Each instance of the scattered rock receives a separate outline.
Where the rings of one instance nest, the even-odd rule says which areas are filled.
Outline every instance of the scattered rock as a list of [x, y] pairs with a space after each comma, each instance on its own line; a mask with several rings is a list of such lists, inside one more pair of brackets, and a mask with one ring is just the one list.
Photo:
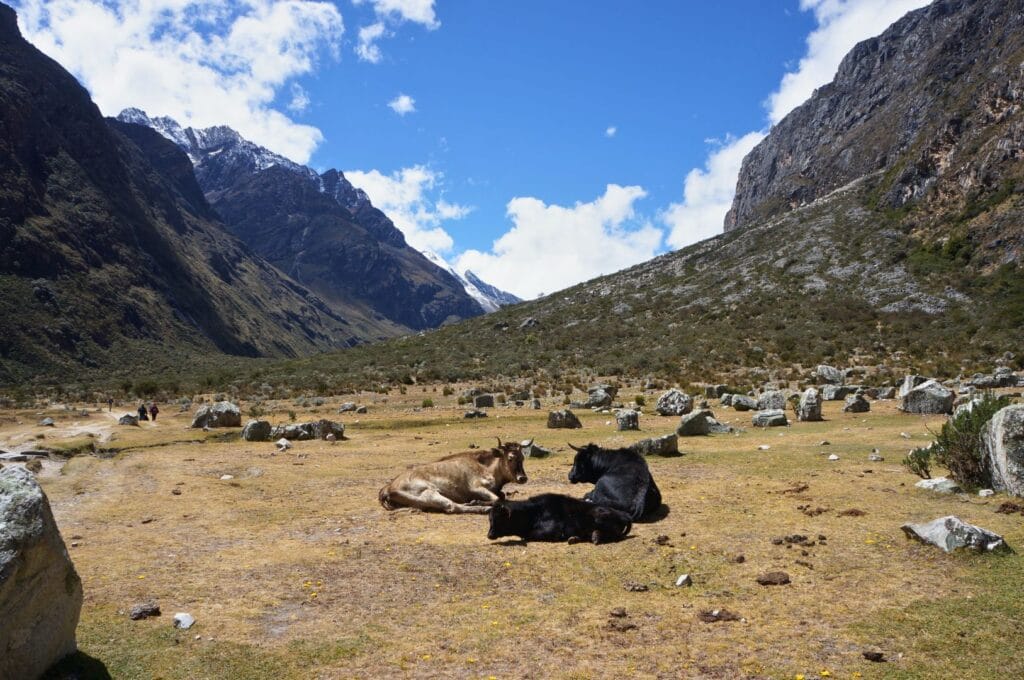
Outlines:
[[38, 458], [34, 458], [27, 461], [24, 467], [32, 473], [37, 474], [42, 471], [42, 462]]
[[358, 414], [367, 414], [368, 410], [367, 406], [363, 405], [361, 405], [356, 408], [355, 413]]
[[771, 449], [770, 445], [762, 444], [764, 445], [759, 445], [756, 450], [763, 451], [767, 451]]
[[981, 489], [977, 492], [979, 497], [990, 497], [995, 494], [994, 490], [990, 489]]
[[528, 458], [545, 458], [551, 455], [552, 451], [537, 444], [532, 440], [524, 440], [521, 444], [523, 455]]
[[243, 440], [253, 442], [262, 442], [271, 440], [272, 426], [267, 420], [250, 420], [243, 429], [241, 436]]
[[755, 413], [752, 419], [753, 426], [758, 427], [770, 427], [785, 426], [789, 424], [785, 413], [782, 409], [772, 409], [759, 411]]
[[680, 455], [678, 447], [678, 437], [675, 433], [658, 437], [645, 439], [635, 442], [630, 448], [638, 453], [642, 455], [657, 455], [667, 457], [671, 457]]
[[38, 425], [42, 427], [55, 427], [55, 421], [50, 417], [46, 417], [39, 421]]
[[1004, 502], [994, 511], [999, 514], [1013, 514], [1017, 512], [1024, 514], [1024, 506], [1013, 502]]
[[349, 412], [355, 412], [358, 407], [354, 402], [343, 402], [339, 407], [337, 413], [341, 414]]
[[708, 419], [711, 411], [695, 411], [682, 416], [679, 424], [676, 429], [677, 436], [700, 436], [709, 434], [710, 429]]
[[716, 609], [712, 610], [701, 610], [697, 615], [698, 620], [705, 623], [740, 621], [740, 616], [726, 609]]
[[285, 451], [292, 448], [292, 444], [287, 438], [281, 438], [276, 441], [277, 448], [281, 451]]
[[871, 462], [884, 462], [885, 458], [878, 453], [874, 452], [868, 455], [868, 460]]
[[638, 625], [630, 621], [619, 618], [614, 618], [609, 620], [608, 625], [607, 623], [609, 629], [617, 632], [624, 632], [638, 629]]
[[23, 468], [7, 467], [0, 471], [0, 623], [0, 678], [38, 678], [56, 662], [76, 650], [75, 632], [83, 600], [82, 583], [74, 568], [53, 517], [47, 497], [32, 474]]
[[732, 405], [733, 395], [728, 393], [724, 393], [720, 398], [720, 405], [724, 407], [730, 406]]
[[650, 588], [646, 585], [631, 581], [629, 581], [624, 584], [624, 589], [629, 592], [647, 592]]
[[664, 416], [681, 416], [690, 413], [693, 408], [693, 398], [677, 389], [673, 388], [662, 394], [657, 400], [656, 409], [657, 413]]
[[588, 391], [588, 399], [585, 403], [585, 407], [590, 408], [602, 408], [611, 406], [617, 393], [617, 388], [607, 384], [600, 384], [591, 387]]
[[303, 423], [293, 423], [274, 427], [268, 438], [283, 438], [294, 441], [324, 440], [328, 434], [334, 434], [337, 439], [344, 439], [345, 426], [341, 423], [324, 419]]
[[814, 376], [819, 384], [827, 384], [842, 385], [845, 381], [845, 372], [835, 367], [827, 365], [818, 365], [814, 372]]
[[945, 516], [923, 524], [906, 524], [901, 527], [907, 536], [941, 548], [948, 553], [963, 547], [979, 552], [988, 552], [1009, 549], [1002, 537], [987, 530], [967, 523], [954, 516]]
[[839, 517], [859, 517], [864, 516], [867, 514], [865, 511], [855, 508], [844, 510], [837, 513]]
[[819, 442], [819, 446], [830, 446], [831, 444], [831, 442], [827, 440], [823, 440]]
[[129, 612], [129, 618], [132, 620], [139, 620], [152, 617], [157, 617], [161, 615], [160, 607], [157, 604], [150, 602], [134, 605]]
[[639, 413], [631, 408], [617, 412], [616, 417], [617, 431], [624, 431], [639, 430]]
[[816, 422], [822, 420], [821, 406], [822, 404], [821, 396], [818, 390], [814, 388], [808, 388], [801, 396], [797, 411], [798, 415], [798, 421], [807, 422]]
[[915, 386], [903, 395], [901, 408], [904, 412], [919, 414], [947, 414], [952, 413], [955, 396], [953, 392], [935, 380], [929, 380]]
[[473, 405], [475, 409], [488, 408], [493, 408], [495, 404], [494, 394], [481, 394], [473, 398]]
[[827, 385], [822, 388], [822, 398], [826, 401], [840, 401], [845, 399], [856, 392], [858, 386], [838, 385]]
[[547, 427], [551, 429], [578, 429], [583, 427], [577, 416], [570, 410], [564, 409], [550, 412], [547, 421]]
[[237, 405], [224, 401], [220, 401], [202, 406], [196, 413], [190, 426], [197, 429], [206, 428], [241, 427], [241, 413]]
[[622, 607], [616, 607], [609, 611], [609, 616], [617, 618], [623, 618], [628, 616], [626, 609]]
[[675, 583], [675, 587], [688, 587], [693, 585], [692, 577], [688, 574], [681, 574], [677, 579]]
[[922, 479], [914, 485], [918, 488], [934, 491], [934, 492], [947, 494], [958, 493], [961, 491], [960, 487], [952, 480], [942, 477], [927, 479]]
[[463, 414], [465, 419], [486, 418], [488, 417], [486, 412], [479, 410], [474, 409], [474, 410], [467, 411]]
[[124, 414], [119, 418], [118, 423], [119, 425], [128, 426], [139, 426], [139, 421], [137, 416], [129, 414]]
[[884, 653], [877, 651], [863, 651], [862, 656], [867, 660], [874, 663], [881, 663], [886, 661]]
[[744, 395], [732, 395], [731, 406], [737, 411], [751, 411], [757, 409], [757, 401], [751, 397]]
[[787, 402], [785, 392], [775, 390], [762, 393], [758, 399], [757, 407], [759, 411], [778, 410], [784, 410]]
[[531, 408], [534, 410], [540, 410], [541, 408], [541, 403], [540, 399], [534, 397], [531, 401]]
[[529, 317], [519, 324], [519, 329], [526, 329], [535, 327], [541, 324], [535, 317]]
[[904, 379], [900, 386], [898, 394], [901, 399], [913, 389], [922, 384], [929, 381], [929, 379], [923, 376], [917, 375], [907, 375]]
[[886, 387], [878, 388], [875, 399], [879, 400], [890, 400], [896, 398], [896, 387]]
[[223, 474], [225, 475], [221, 475], [219, 479], [222, 481], [226, 481], [234, 479], [234, 476], [230, 474]]
[[196, 620], [190, 613], [180, 612], [175, 614], [173, 621], [174, 628], [185, 630], [189, 629], [195, 624]]
[[982, 429], [982, 443], [986, 464], [991, 474], [993, 489], [1016, 496], [1024, 496], [1024, 405], [1016, 404], [1000, 409]]
[[337, 436], [333, 433], [327, 433], [329, 434], [325, 435], [324, 440], [330, 443], [335, 443], [337, 440]]
[[790, 577], [787, 573], [779, 571], [774, 572], [768, 572], [757, 577], [756, 579], [759, 584], [763, 586], [770, 586], [785, 585], [791, 583]]
[[723, 384], [719, 384], [715, 385], [710, 385], [705, 387], [705, 396], [708, 398], [721, 398], [725, 393], [726, 395], [727, 386]]
[[865, 413], [870, 411], [871, 406], [869, 401], [862, 394], [855, 394], [847, 397], [843, 409], [844, 412], [853, 413]]
[[836, 454], [830, 454], [828, 458], [829, 461], [836, 461], [840, 460], [840, 457]]

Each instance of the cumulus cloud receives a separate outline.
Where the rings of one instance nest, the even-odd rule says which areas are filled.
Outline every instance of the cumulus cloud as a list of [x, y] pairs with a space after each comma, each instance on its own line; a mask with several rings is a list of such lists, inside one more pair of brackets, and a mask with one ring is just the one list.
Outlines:
[[588, 203], [577, 202], [571, 207], [549, 204], [532, 197], [517, 197], [508, 202], [506, 208], [513, 227], [494, 242], [490, 252], [466, 251], [457, 258], [456, 267], [459, 271], [472, 270], [490, 283], [524, 298], [532, 298], [544, 292], [556, 291], [581, 281], [615, 271], [652, 258], [660, 248], [663, 232], [649, 224], [636, 224], [635, 203], [647, 195], [643, 187], [609, 184], [603, 195]]
[[605, 131], [605, 136], [609, 138], [614, 137], [617, 133], [617, 126], [608, 126]]
[[877, 35], [908, 12], [929, 4], [932, 0], [801, 0], [801, 10], [813, 12], [818, 25], [807, 37], [807, 52], [799, 62], [795, 71], [785, 74], [778, 89], [769, 97], [767, 106], [771, 123], [776, 124], [787, 114], [809, 98], [815, 89], [831, 81], [835, 75], [841, 60], [858, 42]]
[[352, 0], [355, 5], [368, 4], [372, 6], [378, 20], [374, 23], [360, 28], [355, 51], [359, 59], [376, 64], [382, 60], [383, 53], [376, 41], [389, 36], [386, 24], [396, 25], [406, 22], [422, 25], [429, 30], [434, 30], [440, 27], [434, 7], [434, 0]]
[[[229, 125], [248, 138], [294, 160], [305, 164], [323, 136], [318, 128], [298, 123], [273, 107], [279, 93], [298, 77], [311, 72], [323, 54], [337, 58], [337, 48], [345, 27], [340, 14], [333, 2], [308, 0], [22, 0], [18, 5], [22, 31], [31, 42], [73, 72], [87, 86], [100, 109], [107, 115], [115, 115], [124, 108], [135, 105], [153, 115], [168, 115], [187, 126]], [[308, 99], [292, 92], [291, 108], [294, 112], [308, 106]]]
[[311, 102], [307, 92], [301, 85], [294, 83], [291, 89], [291, 99], [287, 108], [294, 113], [300, 113], [307, 110]]
[[441, 225], [444, 221], [460, 219], [471, 213], [473, 208], [452, 203], [437, 197], [443, 178], [441, 174], [425, 166], [415, 165], [386, 175], [376, 170], [365, 171], [353, 170], [344, 172], [347, 179], [355, 186], [364, 190], [374, 205], [388, 215], [405, 236], [408, 243], [415, 248], [444, 254], [453, 247], [453, 239]]
[[[807, 37], [807, 50], [794, 71], [785, 74], [776, 90], [767, 98], [766, 109], [769, 125], [773, 125], [810, 97], [814, 90], [832, 80], [843, 57], [859, 42], [879, 34], [909, 11], [928, 4], [929, 0], [801, 0], [800, 9], [814, 13], [818, 25]], [[659, 217], [669, 230], [668, 243], [676, 249], [721, 233], [725, 214], [731, 206], [742, 158], [767, 134], [765, 130], [750, 132], [739, 137], [729, 136], [709, 153], [703, 169], [693, 169], [685, 176], [683, 201], [671, 204]]]
[[396, 113], [401, 116], [411, 113], [416, 111], [414, 98], [405, 94], [400, 94], [386, 104]]
[[739, 138], [728, 137], [722, 142], [715, 142], [715, 149], [709, 154], [703, 169], [695, 168], [688, 173], [684, 181], [683, 202], [673, 203], [660, 215], [662, 222], [670, 229], [666, 240], [674, 248], [679, 248], [716, 235], [722, 231], [724, 218], [731, 205], [742, 160], [765, 136], [763, 132], [751, 132]]

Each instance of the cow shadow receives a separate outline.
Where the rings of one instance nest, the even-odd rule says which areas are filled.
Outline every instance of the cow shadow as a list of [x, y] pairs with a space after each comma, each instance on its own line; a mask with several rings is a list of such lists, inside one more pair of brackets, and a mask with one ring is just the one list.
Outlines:
[[[492, 542], [491, 545], [505, 547], [528, 547], [531, 542], [524, 539], [508, 539], [506, 540]], [[589, 541], [581, 541], [575, 544], [571, 544], [566, 541], [557, 542], [555, 541], [534, 541], [531, 543], [559, 544], [564, 545], [576, 545], [589, 544]], [[606, 545], [612, 543], [623, 542], [635, 539], [637, 536], [631, 534], [620, 538], [616, 541], [611, 541], [601, 544]]]
[[77, 651], [63, 659], [53, 666], [42, 676], [41, 680], [112, 680], [112, 676], [103, 662], [81, 651]]
[[666, 504], [662, 503], [655, 512], [643, 518], [633, 521], [637, 524], [648, 524], [657, 522], [663, 520], [668, 517], [671, 511], [670, 507]]

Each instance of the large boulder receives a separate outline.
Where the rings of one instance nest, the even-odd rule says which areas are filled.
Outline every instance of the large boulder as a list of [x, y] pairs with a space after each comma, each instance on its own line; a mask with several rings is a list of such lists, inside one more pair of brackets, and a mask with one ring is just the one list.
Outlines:
[[720, 398], [720, 405], [724, 407], [731, 406], [734, 395], [730, 393], [724, 393]]
[[557, 411], [549, 412], [547, 423], [547, 427], [553, 429], [578, 429], [583, 427], [577, 416], [570, 410], [564, 409]]
[[137, 415], [127, 414], [123, 414], [118, 420], [118, 425], [129, 426], [139, 426], [139, 421]]
[[268, 421], [262, 420], [250, 420], [243, 429], [241, 436], [243, 440], [253, 442], [263, 442], [271, 440], [272, 432], [272, 426]]
[[928, 380], [912, 388], [903, 395], [901, 408], [904, 412], [918, 414], [948, 414], [952, 413], [955, 395], [951, 390], [934, 380]]
[[827, 384], [842, 385], [845, 381], [845, 372], [833, 366], [825, 365], [820, 365], [815, 369], [814, 374], [818, 384]]
[[855, 413], [865, 413], [870, 411], [870, 403], [862, 394], [855, 394], [847, 397], [843, 409], [844, 412]]
[[723, 384], [717, 384], [715, 385], [709, 385], [705, 387], [705, 396], [708, 398], [721, 398], [727, 391], [728, 387]]
[[945, 516], [923, 524], [906, 524], [901, 527], [907, 536], [941, 548], [948, 553], [964, 547], [977, 552], [987, 552], [1009, 548], [1002, 537], [978, 526], [969, 524], [954, 516]]
[[773, 390], [765, 392], [758, 397], [757, 409], [762, 411], [767, 410], [784, 410], [787, 402], [785, 393], [777, 390]]
[[483, 394], [473, 397], [473, 404], [474, 408], [493, 408], [495, 405], [495, 400], [493, 394]]
[[858, 390], [857, 386], [853, 386], [843, 385], [839, 386], [835, 385], [825, 385], [822, 389], [822, 396], [824, 401], [841, 401], [846, 399], [849, 395], [853, 394]]
[[898, 394], [901, 399], [914, 388], [924, 383], [929, 381], [929, 379], [923, 376], [917, 375], [907, 375], [904, 379], [900, 386]]
[[598, 384], [588, 389], [588, 398], [585, 403], [585, 407], [592, 408], [601, 408], [611, 406], [617, 393], [617, 388], [607, 384]]
[[691, 412], [693, 408], [693, 398], [677, 389], [673, 388], [662, 394], [658, 399], [656, 405], [656, 410], [660, 415], [667, 416], [679, 416], [687, 414]]
[[785, 426], [789, 424], [785, 412], [780, 409], [772, 409], [770, 410], [761, 410], [754, 414], [752, 418], [752, 424], [756, 427], [770, 427]]
[[1016, 404], [1004, 408], [997, 412], [985, 426], [982, 431], [983, 454], [992, 478], [992, 489], [1017, 496], [1024, 496], [1024, 404]]
[[678, 436], [675, 434], [669, 434], [664, 436], [645, 439], [635, 442], [629, 448], [638, 453], [645, 456], [650, 455], [657, 455], [665, 457], [671, 457], [680, 455], [678, 447]]
[[337, 412], [340, 414], [350, 412], [355, 412], [358, 407], [356, 403], [352, 402], [343, 402], [339, 407]]
[[700, 436], [710, 434], [710, 428], [709, 417], [712, 417], [711, 411], [702, 410], [686, 414], [681, 417], [680, 423], [676, 429], [676, 434], [680, 436]]
[[797, 413], [799, 421], [808, 422], [822, 421], [822, 400], [819, 391], [812, 387], [804, 391], [799, 402]]
[[625, 409], [619, 411], [616, 415], [617, 430], [622, 431], [639, 430], [639, 413], [631, 409]]
[[83, 600], [82, 583], [74, 568], [53, 517], [47, 498], [31, 473], [20, 466], [0, 469], [0, 678], [37, 678], [63, 657], [76, 651], [75, 633]]
[[280, 425], [273, 428], [270, 435], [271, 438], [283, 438], [293, 441], [301, 441], [326, 439], [329, 434], [334, 436], [336, 440], [344, 439], [344, 424], [324, 419], [303, 423], [294, 423], [286, 425]]
[[881, 400], [885, 400], [894, 399], [896, 396], [896, 388], [889, 386], [891, 387], [882, 387], [877, 389], [876, 399]]
[[737, 411], [751, 411], [757, 409], [757, 400], [751, 397], [744, 395], [734, 394], [736, 395], [732, 395], [731, 406]]
[[191, 425], [192, 428], [241, 427], [241, 413], [237, 405], [226, 401], [220, 401], [212, 404], [202, 406], [196, 413]]

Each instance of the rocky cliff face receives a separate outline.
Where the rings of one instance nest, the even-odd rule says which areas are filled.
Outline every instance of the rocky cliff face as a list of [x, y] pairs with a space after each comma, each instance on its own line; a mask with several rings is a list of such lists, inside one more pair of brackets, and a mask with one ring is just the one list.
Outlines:
[[422, 330], [482, 314], [484, 310], [456, 278], [407, 244], [402, 233], [383, 212], [374, 207], [365, 193], [351, 184], [341, 172], [332, 169], [320, 175], [310, 168], [295, 163], [249, 141], [227, 126], [203, 129], [183, 128], [169, 117], [153, 118], [136, 109], [128, 109], [118, 116], [119, 121], [151, 127], [186, 151], [195, 168], [195, 175], [208, 200], [232, 232], [263, 257], [340, 309], [357, 305], [405, 329]]
[[835, 79], [783, 119], [744, 160], [733, 205], [724, 227], [730, 232], [810, 203], [859, 178], [872, 177], [876, 186], [872, 200], [879, 206], [897, 209], [920, 203], [931, 213], [944, 215], [966, 208], [990, 195], [1010, 192], [1021, 177], [1020, 162], [1024, 146], [1024, 2], [1018, 0], [940, 0], [907, 15], [879, 36], [858, 44], [842, 61]]

